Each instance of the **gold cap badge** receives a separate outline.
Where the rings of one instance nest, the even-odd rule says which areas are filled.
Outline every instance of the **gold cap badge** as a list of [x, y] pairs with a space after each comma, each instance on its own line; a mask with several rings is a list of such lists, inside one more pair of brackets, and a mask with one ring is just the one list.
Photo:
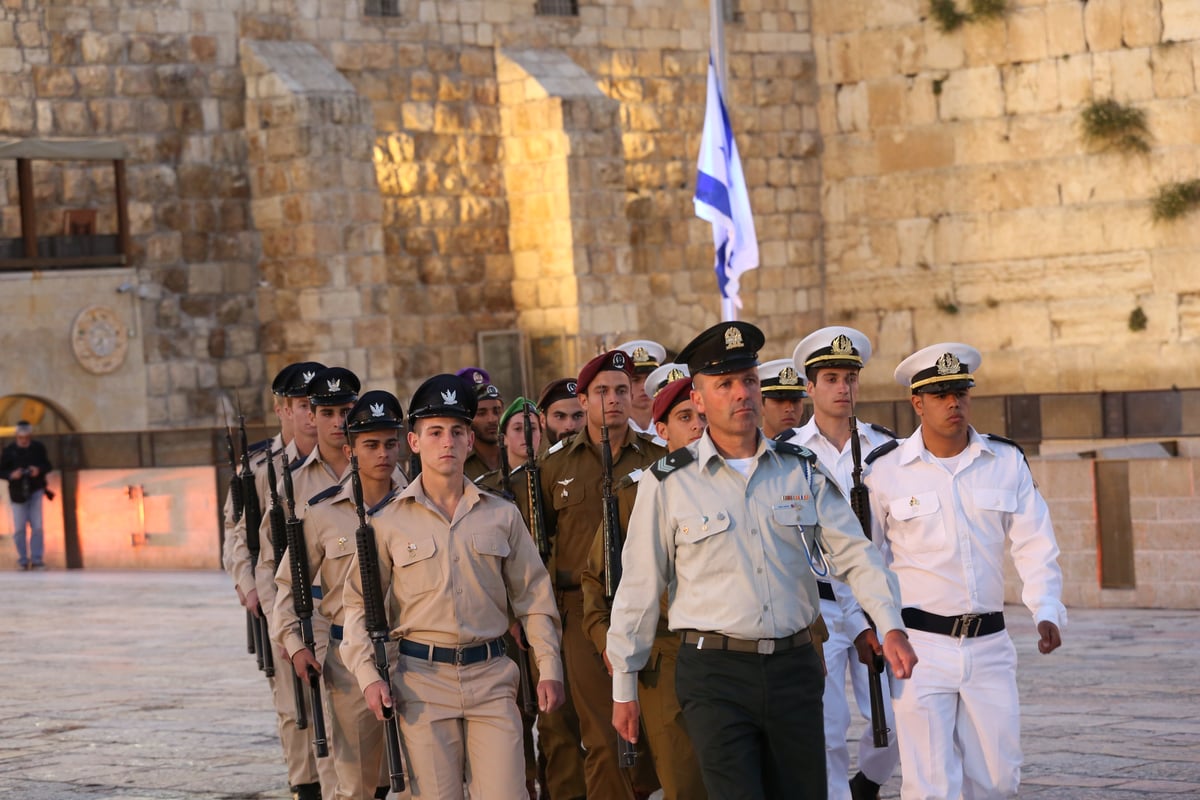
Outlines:
[[632, 356], [635, 362], [645, 362], [650, 360], [647, 350], [643, 347], [639, 346], [633, 350]]
[[798, 384], [799, 380], [797, 372], [793, 367], [788, 366], [783, 368], [779, 374], [779, 384], [782, 386], [793, 386]]
[[961, 363], [957, 356], [952, 353], [945, 353], [936, 361], [937, 374], [941, 376], [959, 374], [961, 367]]
[[687, 377], [682, 370], [676, 368], [669, 371], [667, 377], [667, 382], [670, 383]]
[[727, 350], [742, 348], [744, 345], [743, 337], [740, 330], [736, 327], [728, 327], [724, 335], [725, 345]]
[[853, 352], [853, 344], [850, 338], [844, 334], [840, 334], [831, 342], [831, 352], [835, 355], [851, 355]]

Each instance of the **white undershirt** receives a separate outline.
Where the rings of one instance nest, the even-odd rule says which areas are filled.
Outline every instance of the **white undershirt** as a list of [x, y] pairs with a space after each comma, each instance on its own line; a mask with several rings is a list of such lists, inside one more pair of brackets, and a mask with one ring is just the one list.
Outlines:
[[957, 470], [967, 451], [965, 449], [954, 456], [943, 458], [934, 456], [938, 462], [952, 475], [956, 474]]
[[748, 479], [751, 468], [755, 458], [750, 456], [749, 458], [733, 459], [726, 459], [726, 463], [730, 466], [735, 469]]

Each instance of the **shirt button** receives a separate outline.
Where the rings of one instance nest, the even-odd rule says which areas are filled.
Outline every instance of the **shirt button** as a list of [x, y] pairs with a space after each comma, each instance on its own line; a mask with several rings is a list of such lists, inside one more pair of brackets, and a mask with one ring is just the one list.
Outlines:
[[752, 529], [751, 532], [752, 535], [757, 535], [758, 533], [757, 529]]
[[453, 558], [453, 561], [458, 562], [460, 559], [461, 558], [457, 555], [456, 554]]
[[724, 520], [725, 516], [723, 512], [722, 513], [718, 513], [717, 518], [719, 520]]
[[756, 571], [760, 574], [764, 571], [763, 570], [760, 566]]
[[460, 588], [456, 590], [457, 595], [458, 594], [461, 595], [463, 590]]
[[768, 605], [764, 605], [763, 608], [764, 611], [768, 611], [769, 610], [769, 606]]

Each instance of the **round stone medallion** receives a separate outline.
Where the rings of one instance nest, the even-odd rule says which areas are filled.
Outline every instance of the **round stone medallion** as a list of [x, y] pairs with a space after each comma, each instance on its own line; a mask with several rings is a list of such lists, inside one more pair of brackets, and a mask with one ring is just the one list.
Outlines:
[[94, 374], [106, 374], [114, 371], [124, 362], [128, 349], [128, 335], [125, 323], [116, 311], [107, 307], [95, 305], [84, 308], [76, 317], [72, 325], [72, 346], [75, 357], [84, 369]]

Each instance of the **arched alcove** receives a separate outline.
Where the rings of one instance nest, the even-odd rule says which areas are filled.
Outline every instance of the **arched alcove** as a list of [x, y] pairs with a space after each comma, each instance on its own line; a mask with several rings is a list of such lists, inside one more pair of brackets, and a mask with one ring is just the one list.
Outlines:
[[64, 410], [50, 400], [32, 395], [18, 394], [0, 396], [0, 438], [12, 437], [17, 421], [24, 420], [30, 422], [34, 427], [37, 434], [58, 434], [76, 432], [76, 424]]

